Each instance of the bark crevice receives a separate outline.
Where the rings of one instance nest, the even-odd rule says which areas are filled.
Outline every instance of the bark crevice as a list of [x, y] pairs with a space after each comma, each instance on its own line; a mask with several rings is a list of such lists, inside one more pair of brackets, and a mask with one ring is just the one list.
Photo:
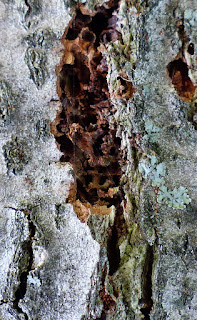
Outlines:
[[140, 309], [143, 315], [145, 320], [150, 320], [150, 313], [153, 306], [152, 293], [152, 276], [154, 256], [153, 250], [153, 246], [148, 245], [147, 248], [146, 255], [142, 277], [142, 301], [141, 299], [142, 308]]
[[28, 219], [29, 235], [27, 240], [25, 240], [22, 244], [22, 254], [20, 258], [19, 265], [19, 272], [20, 274], [19, 279], [19, 283], [18, 287], [15, 292], [15, 299], [13, 302], [13, 307], [18, 313], [22, 313], [24, 316], [26, 320], [28, 320], [28, 316], [19, 305], [21, 299], [22, 300], [23, 299], [26, 293], [27, 287], [27, 280], [29, 273], [32, 269], [33, 259], [33, 253], [32, 244], [33, 240], [36, 230], [36, 228], [34, 224], [31, 220], [29, 213], [27, 217]]

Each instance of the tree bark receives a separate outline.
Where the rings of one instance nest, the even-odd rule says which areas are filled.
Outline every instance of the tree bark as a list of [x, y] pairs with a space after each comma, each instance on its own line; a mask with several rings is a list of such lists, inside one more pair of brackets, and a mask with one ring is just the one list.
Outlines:
[[194, 0], [137, 0], [92, 1], [46, 0], [0, 0], [1, 25], [0, 86], [0, 198], [0, 320], [42, 320], [139, 319], [164, 320], [196, 320], [197, 291], [196, 262], [196, 218], [197, 198], [196, 151], [197, 105], [196, 94], [197, 78], [196, 49], [197, 13]]

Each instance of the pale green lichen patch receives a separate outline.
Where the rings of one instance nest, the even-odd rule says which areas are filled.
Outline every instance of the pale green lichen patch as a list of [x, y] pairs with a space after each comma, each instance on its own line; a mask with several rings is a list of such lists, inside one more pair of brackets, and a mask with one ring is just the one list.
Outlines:
[[152, 185], [155, 186], [160, 186], [163, 184], [163, 180], [166, 172], [165, 164], [163, 163], [158, 163], [156, 156], [152, 156], [150, 159], [150, 162], [146, 163], [143, 162], [143, 159], [139, 164], [139, 172], [143, 175], [145, 179], [149, 178], [152, 182]]
[[146, 133], [143, 137], [144, 140], [150, 142], [154, 143], [155, 142], [157, 141], [159, 132], [160, 132], [160, 128], [156, 127], [152, 121], [146, 121], [145, 124], [145, 129]]
[[37, 87], [39, 90], [45, 82], [48, 72], [47, 73], [46, 61], [46, 57], [44, 53], [40, 50], [32, 48], [28, 48], [25, 55], [25, 61], [29, 69], [30, 73], [30, 77], [33, 81]]
[[151, 156], [150, 161], [145, 163], [143, 159], [139, 164], [139, 172], [142, 173], [143, 177], [152, 181], [152, 186], [160, 188], [159, 189], [157, 201], [160, 203], [164, 203], [171, 207], [175, 209], [184, 209], [191, 201], [191, 200], [188, 194], [188, 190], [185, 188], [181, 186], [179, 188], [175, 188], [172, 190], [168, 189], [165, 185], [165, 180], [166, 168], [164, 163], [158, 163], [156, 156]]
[[187, 207], [185, 206], [191, 202], [191, 200], [188, 194], [188, 190], [185, 188], [181, 186], [179, 188], [175, 188], [172, 190], [167, 189], [167, 187], [163, 186], [161, 186], [159, 190], [158, 197], [158, 202], [163, 202], [167, 204], [171, 207], [175, 209], [183, 209]]
[[191, 9], [186, 9], [184, 12], [184, 16], [185, 20], [187, 20], [192, 27], [196, 25], [197, 19], [197, 10]]

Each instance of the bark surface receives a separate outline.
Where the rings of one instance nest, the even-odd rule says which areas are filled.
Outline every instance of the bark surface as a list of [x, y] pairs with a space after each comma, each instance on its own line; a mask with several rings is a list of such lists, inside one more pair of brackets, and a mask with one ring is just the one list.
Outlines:
[[196, 232], [197, 186], [196, 158], [197, 150], [197, 98], [196, 94], [197, 80], [197, 8], [194, 0], [139, 0], [101, 1], [33, 0], [0, 0], [1, 23], [0, 72], [0, 305], [0, 320], [94, 320], [98, 319], [113, 320], [147, 319], [156, 320], [197, 320]]

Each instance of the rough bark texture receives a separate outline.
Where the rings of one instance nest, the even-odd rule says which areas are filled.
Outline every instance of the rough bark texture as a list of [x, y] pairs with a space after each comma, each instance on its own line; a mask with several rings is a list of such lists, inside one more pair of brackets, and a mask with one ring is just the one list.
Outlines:
[[196, 48], [197, 44], [197, 10], [194, 0], [101, 1], [31, 0], [0, 0], [1, 21], [0, 76], [0, 198], [0, 320], [46, 320], [50, 319], [69, 320], [111, 319], [197, 320], [196, 234], [197, 182], [196, 168], [197, 108], [196, 92], [197, 80]]

